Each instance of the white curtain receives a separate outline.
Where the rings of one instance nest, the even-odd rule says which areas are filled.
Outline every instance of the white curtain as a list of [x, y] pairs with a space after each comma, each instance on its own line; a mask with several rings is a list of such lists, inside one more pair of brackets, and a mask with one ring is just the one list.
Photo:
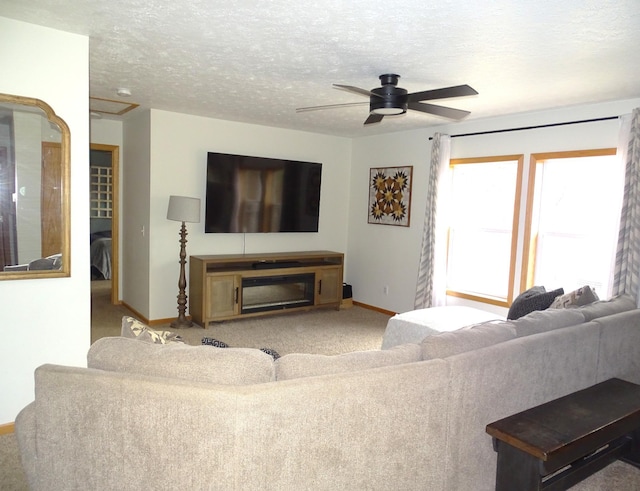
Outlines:
[[621, 154], [626, 153], [625, 182], [617, 249], [616, 253], [612, 294], [617, 295], [625, 293], [630, 295], [638, 301], [638, 296], [640, 284], [640, 107], [632, 111], [627, 145], [622, 145]]
[[414, 309], [442, 306], [446, 305], [446, 240], [448, 199], [450, 147], [450, 136], [438, 133], [433, 136], [427, 191], [427, 198], [416, 292]]

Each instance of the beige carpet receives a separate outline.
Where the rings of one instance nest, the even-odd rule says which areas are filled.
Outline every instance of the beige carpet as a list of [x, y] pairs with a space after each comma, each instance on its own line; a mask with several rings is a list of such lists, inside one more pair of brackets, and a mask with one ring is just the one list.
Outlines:
[[[294, 352], [332, 355], [360, 350], [379, 349], [389, 316], [375, 311], [355, 306], [347, 309], [323, 309], [303, 312], [285, 313], [214, 323], [210, 323], [206, 329], [196, 325], [192, 328], [178, 329], [171, 329], [169, 323], [152, 326], [158, 330], [172, 330], [181, 336], [187, 344], [200, 345], [204, 337], [217, 339], [233, 347], [268, 348], [274, 349], [281, 355]], [[92, 281], [92, 342], [101, 337], [120, 335], [121, 321], [123, 315], [136, 316], [123, 306], [113, 306], [109, 304], [110, 286], [108, 281]]]
[[116, 336], [120, 334], [120, 328], [121, 320], [124, 315], [133, 315], [132, 311], [121, 305], [111, 305], [111, 282], [108, 280], [91, 281], [91, 342], [103, 337], [112, 336]]
[[[206, 329], [197, 326], [187, 329], [174, 330], [189, 344], [201, 344], [203, 337], [213, 338], [224, 342], [233, 347], [272, 348], [282, 355], [290, 353], [310, 353], [331, 355], [360, 350], [380, 349], [382, 338], [389, 316], [357, 306], [342, 310], [326, 309], [295, 313], [282, 314], [216, 323], [210, 323]], [[170, 325], [157, 326], [157, 329], [170, 329]]]

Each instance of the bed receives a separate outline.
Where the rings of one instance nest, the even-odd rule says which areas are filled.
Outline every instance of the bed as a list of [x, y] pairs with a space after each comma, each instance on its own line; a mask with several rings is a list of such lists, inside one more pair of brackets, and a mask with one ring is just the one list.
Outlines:
[[92, 279], [111, 279], [111, 264], [112, 244], [111, 231], [92, 233], [91, 236], [90, 255], [91, 261]]

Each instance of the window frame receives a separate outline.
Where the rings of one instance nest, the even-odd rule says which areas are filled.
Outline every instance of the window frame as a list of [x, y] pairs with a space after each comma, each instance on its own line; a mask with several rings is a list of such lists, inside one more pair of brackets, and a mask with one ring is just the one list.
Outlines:
[[[509, 273], [507, 295], [506, 299], [502, 298], [448, 289], [446, 291], [446, 295], [459, 298], [508, 308], [511, 304], [514, 297], [514, 286], [516, 281], [518, 244], [518, 236], [520, 228], [520, 215], [522, 199], [522, 194], [524, 170], [524, 154], [513, 154], [507, 155], [480, 157], [462, 158], [450, 159], [449, 167], [452, 172], [454, 166], [461, 165], [477, 164], [510, 161], [517, 161], [516, 186], [514, 197], [514, 206], [512, 226], [511, 247], [509, 266]], [[447, 262], [448, 260], [450, 232], [451, 234], [450, 224], [447, 224]]]
[[113, 172], [111, 167], [95, 165], [90, 165], [90, 218], [99, 218], [112, 219], [113, 215]]
[[527, 195], [525, 207], [525, 220], [523, 234], [522, 261], [522, 265], [520, 273], [520, 292], [525, 291], [533, 286], [537, 251], [536, 245], [538, 236], [537, 231], [532, 230], [535, 191], [536, 187], [536, 171], [538, 165], [543, 165], [546, 160], [556, 160], [565, 158], [569, 159], [602, 156], [614, 156], [618, 153], [616, 148], [598, 148], [600, 149], [578, 150], [535, 153], [530, 154], [527, 184]]

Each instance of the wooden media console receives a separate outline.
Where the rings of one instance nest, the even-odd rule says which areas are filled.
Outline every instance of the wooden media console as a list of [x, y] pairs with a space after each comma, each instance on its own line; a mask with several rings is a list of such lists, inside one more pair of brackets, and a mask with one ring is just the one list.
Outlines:
[[204, 328], [212, 321], [219, 321], [249, 316], [265, 315], [285, 311], [297, 311], [322, 307], [339, 307], [342, 300], [344, 254], [328, 251], [311, 251], [283, 253], [224, 255], [202, 255], [190, 256], [189, 273], [189, 309], [192, 320]]

